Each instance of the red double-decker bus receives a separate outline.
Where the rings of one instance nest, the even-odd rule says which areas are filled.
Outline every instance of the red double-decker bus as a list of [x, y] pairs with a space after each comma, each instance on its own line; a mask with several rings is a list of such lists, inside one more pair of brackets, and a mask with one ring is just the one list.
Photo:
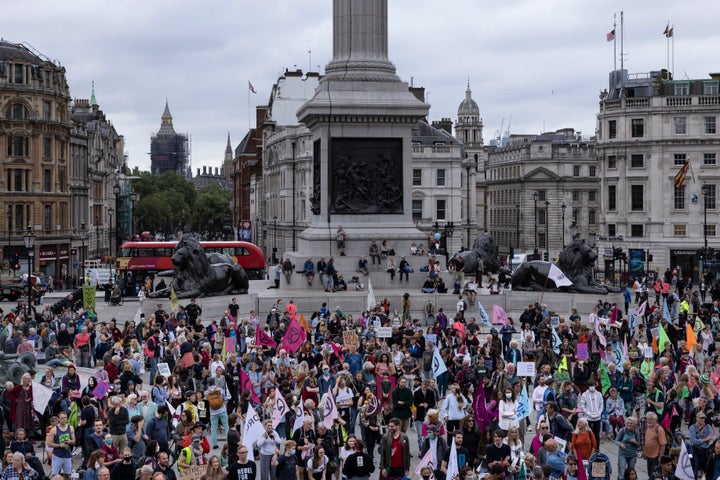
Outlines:
[[[173, 266], [171, 258], [177, 242], [173, 241], [149, 241], [145, 242], [125, 242], [121, 245], [119, 255], [117, 259], [117, 271], [118, 279], [124, 279], [126, 286], [134, 286], [143, 283], [147, 277], [154, 277], [157, 273], [167, 270], [172, 270]], [[251, 280], [256, 279], [263, 279], [265, 274], [265, 260], [262, 250], [257, 246], [249, 242], [241, 241], [200, 241], [206, 253], [214, 252], [226, 254], [233, 258], [246, 272]]]

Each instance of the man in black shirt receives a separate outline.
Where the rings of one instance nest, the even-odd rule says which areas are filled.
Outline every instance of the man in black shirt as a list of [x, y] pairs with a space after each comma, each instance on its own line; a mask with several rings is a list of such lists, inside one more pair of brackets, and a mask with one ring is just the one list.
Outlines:
[[186, 312], [188, 317], [188, 323], [190, 326], [194, 326], [198, 318], [198, 317], [202, 315], [202, 308], [196, 304], [196, 299], [192, 298], [190, 304], [185, 307]]
[[[466, 448], [462, 447], [463, 439], [463, 435], [462, 431], [458, 430], [453, 434], [456, 447], [456, 451], [457, 459], [458, 470], [462, 469], [467, 463], [468, 457], [468, 452]], [[441, 471], [445, 474], [447, 474], [447, 469], [452, 451], [452, 447], [450, 446], [442, 461], [441, 467]], [[508, 450], [509, 452], [509, 445]]]
[[422, 447], [422, 443], [424, 439], [422, 435], [422, 426], [426, 416], [427, 410], [436, 408], [437, 403], [434, 390], [429, 387], [431, 380], [425, 378], [422, 382], [421, 387], [416, 390], [413, 395], [413, 403], [416, 408], [415, 413], [415, 423], [418, 433], [418, 445], [419, 449]]
[[232, 298], [231, 302], [228, 306], [227, 308], [230, 313], [234, 319], [237, 319], [240, 306], [237, 303], [237, 302], [236, 298]]
[[356, 442], [356, 447], [358, 450], [347, 457], [343, 464], [343, 475], [348, 478], [363, 479], [367, 480], [375, 470], [372, 457], [364, 452], [364, 445], [362, 441], [358, 439]]
[[158, 465], [154, 471], [162, 473], [165, 476], [166, 480], [177, 480], [176, 474], [170, 466], [169, 463], [169, 457], [167, 452], [163, 451], [158, 453]]
[[503, 443], [503, 439], [504, 433], [500, 430], [496, 430], [493, 434], [493, 443], [486, 447], [486, 459], [487, 467], [491, 469], [494, 468], [493, 465], [497, 465], [504, 469], [507, 473], [507, 468], [510, 464], [511, 454], [511, 450], [509, 445]]
[[228, 467], [228, 480], [255, 480], [257, 472], [257, 468], [255, 462], [248, 459], [248, 448], [242, 445], [238, 449], [238, 461]]

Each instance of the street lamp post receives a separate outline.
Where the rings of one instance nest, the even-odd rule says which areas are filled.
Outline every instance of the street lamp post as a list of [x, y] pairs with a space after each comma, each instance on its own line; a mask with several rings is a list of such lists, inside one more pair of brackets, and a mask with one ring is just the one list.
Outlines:
[[96, 215], [95, 219], [96, 233], [96, 254], [99, 259], [100, 253], [100, 238], [99, 229], [100, 217]]
[[[117, 179], [113, 187], [113, 191], [115, 198], [115, 210], [117, 213], [115, 229], [115, 233], [116, 237], [119, 237], [119, 229], [117, 228], [120, 221], [120, 216], [123, 211], [127, 212], [126, 206], [124, 206], [122, 201], [122, 197], [128, 197], [125, 195], [121, 195], [122, 189]], [[112, 246], [112, 236], [110, 236], [110, 244], [109, 248], [110, 252], [109, 255], [112, 256], [114, 252]], [[110, 213], [110, 231], [112, 232], [113, 227], [112, 218], [112, 213]], [[119, 238], [116, 238], [116, 244], [119, 248], [120, 242]], [[111, 212], [113, 208], [109, 208], [109, 212]]]
[[[135, 206], [137, 198], [137, 195], [134, 190], [130, 190], [130, 203], [128, 206], [128, 216], [129, 226], [128, 224], [129, 232], [129, 238], [132, 239], [134, 234], [135, 226], [134, 228], [135, 222]], [[120, 244], [118, 242], [118, 249]]]
[[81, 286], [84, 282], [84, 278], [85, 270], [84, 272], [85, 249], [85, 242], [87, 234], [87, 230], [85, 220], [82, 219], [80, 228], [81, 248], [80, 262], [81, 264], [81, 273], [80, 280]]
[[112, 231], [113, 231], [112, 227], [113, 225], [112, 221], [115, 210], [111, 207], [109, 207], [108, 210], [109, 220], [108, 231], [109, 251], [108, 256], [112, 256], [113, 252], [112, 243]]
[[23, 238], [27, 250], [28, 260], [28, 303], [30, 311], [32, 311], [33, 300], [32, 299], [32, 274], [34, 255], [34, 247], [35, 237], [32, 230], [32, 226], [28, 224], [26, 232]]
[[536, 190], [533, 194], [534, 206], [534, 215], [535, 219], [534, 226], [534, 255], [538, 256], [538, 245], [537, 226], [538, 214], [537, 207], [537, 203], [539, 198], [539, 194]]
[[296, 142], [291, 142], [292, 150], [292, 189], [293, 193], [292, 210], [292, 250], [296, 252], [296, 207], [297, 203], [296, 192]]
[[565, 215], [566, 205], [564, 202], [561, 204], [562, 216], [562, 247], [564, 250], [565, 244]]
[[7, 213], [8, 238], [8, 250], [6, 254], [5, 253], [5, 258], [7, 261], [10, 257], [11, 248], [12, 228], [11, 221], [12, 223], [12, 207], [8, 206]]
[[707, 222], [708, 192], [708, 185], [702, 185], [701, 190], [703, 195], [704, 213], [703, 233], [704, 241], [703, 260], [702, 258], [700, 268], [700, 272], [701, 278], [704, 271], [704, 267], [708, 254]]
[[273, 264], [277, 264], [277, 216], [273, 216], [273, 247], [272, 258]]
[[549, 252], [549, 208], [550, 202], [546, 199], [545, 204], [546, 208], [545, 213], [546, 236], [545, 238], [546, 256], [546, 261], [550, 261]]

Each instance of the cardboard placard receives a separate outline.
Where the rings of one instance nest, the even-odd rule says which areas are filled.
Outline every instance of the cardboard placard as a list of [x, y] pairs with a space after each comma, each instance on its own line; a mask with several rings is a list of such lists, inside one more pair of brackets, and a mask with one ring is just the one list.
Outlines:
[[356, 331], [352, 330], [344, 330], [343, 333], [343, 343], [346, 348], [353, 346], [357, 348], [359, 347], [359, 341], [358, 336]]
[[516, 368], [517, 376], [522, 377], [535, 377], [535, 362], [518, 362]]
[[378, 338], [388, 338], [392, 337], [392, 327], [381, 327], [376, 329]]
[[171, 371], [169, 367], [168, 363], [158, 363], [157, 367], [159, 372], [163, 377], [167, 378], [171, 375]]
[[207, 470], [207, 466], [191, 466], [186, 468], [182, 471], [178, 473], [178, 480], [200, 480], [201, 476], [205, 474]]
[[606, 462], [591, 462], [591, 476], [595, 478], [606, 478]]
[[577, 345], [577, 359], [580, 360], [587, 360], [589, 357], [588, 348], [588, 344], [586, 343], [580, 343], [578, 344]]

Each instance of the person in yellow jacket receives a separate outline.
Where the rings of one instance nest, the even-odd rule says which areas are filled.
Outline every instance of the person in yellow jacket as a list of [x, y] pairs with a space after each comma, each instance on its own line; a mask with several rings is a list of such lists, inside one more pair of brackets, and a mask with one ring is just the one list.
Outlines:
[[191, 466], [205, 465], [207, 462], [205, 458], [201, 444], [201, 437], [194, 434], [190, 445], [182, 449], [178, 458], [178, 469], [180, 473]]

